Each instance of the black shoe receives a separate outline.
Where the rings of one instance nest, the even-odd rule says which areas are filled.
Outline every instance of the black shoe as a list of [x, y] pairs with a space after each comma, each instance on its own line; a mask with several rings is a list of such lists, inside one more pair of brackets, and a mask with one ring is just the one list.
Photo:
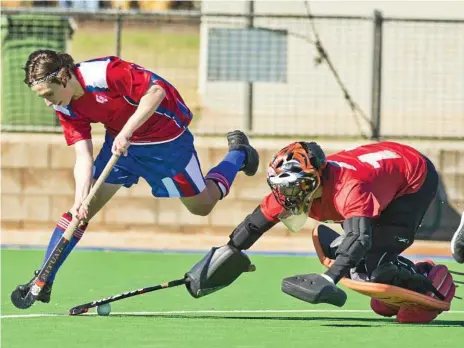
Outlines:
[[452, 254], [455, 260], [459, 263], [464, 263], [464, 213], [463, 211], [460, 224], [453, 236], [452, 240], [451, 241], [451, 248]]
[[[36, 270], [35, 272], [34, 270], [34, 277], [27, 283], [22, 285], [18, 285], [15, 291], [19, 292], [19, 293], [24, 299], [32, 286], [34, 285], [36, 278], [40, 271]], [[49, 303], [50, 301], [52, 289], [52, 284], [47, 283], [43, 288], [37, 298], [37, 300], [42, 302], [45, 303]]]
[[254, 176], [258, 170], [259, 164], [259, 155], [255, 148], [250, 145], [247, 137], [242, 131], [236, 130], [227, 134], [227, 138], [229, 147], [229, 151], [237, 150], [241, 150], [245, 151], [245, 159], [241, 169], [247, 176]]

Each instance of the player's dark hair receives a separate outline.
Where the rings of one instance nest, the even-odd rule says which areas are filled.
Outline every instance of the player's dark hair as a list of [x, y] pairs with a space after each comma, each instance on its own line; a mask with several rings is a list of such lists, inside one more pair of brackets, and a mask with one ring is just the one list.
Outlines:
[[66, 86], [67, 81], [72, 77], [71, 73], [75, 66], [73, 58], [69, 54], [57, 52], [52, 50], [36, 50], [30, 54], [24, 68], [25, 72], [25, 77], [24, 82], [30, 87], [36, 84], [44, 82], [60, 84]]

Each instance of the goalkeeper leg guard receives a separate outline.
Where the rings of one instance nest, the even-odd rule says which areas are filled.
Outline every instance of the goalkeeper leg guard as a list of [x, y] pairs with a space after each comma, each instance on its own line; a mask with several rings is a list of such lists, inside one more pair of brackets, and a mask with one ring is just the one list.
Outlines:
[[370, 305], [372, 310], [377, 314], [386, 317], [391, 317], [397, 315], [400, 308], [395, 306], [389, 305], [375, 298], [371, 298], [371, 300]]
[[[442, 265], [435, 265], [427, 276], [427, 279], [431, 281], [433, 285], [443, 296], [445, 302], [451, 303], [454, 296], [456, 287], [454, 283], [453, 279], [446, 266]], [[420, 307], [401, 307], [397, 316], [397, 321], [401, 323], [428, 323], [435, 319], [442, 311], [436, 310], [432, 311], [424, 309]], [[431, 297], [436, 297], [432, 291], [425, 294]]]

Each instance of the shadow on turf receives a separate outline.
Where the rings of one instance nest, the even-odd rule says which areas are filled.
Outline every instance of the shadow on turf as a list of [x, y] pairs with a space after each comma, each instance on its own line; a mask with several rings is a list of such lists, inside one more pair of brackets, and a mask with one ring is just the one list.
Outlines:
[[381, 327], [381, 325], [377, 325], [359, 324], [323, 324], [320, 326], [333, 327], [345, 327], [350, 328], [354, 327], [358, 328], [363, 327], [370, 327], [368, 328], [375, 327]]
[[[221, 320], [225, 319], [246, 320], [257, 320], [298, 321], [318, 321], [341, 322], [351, 321], [352, 322], [368, 322], [372, 324], [335, 323], [325, 324], [321, 326], [348, 327], [378, 327], [384, 324], [390, 324], [399, 325], [394, 319], [382, 318], [367, 318], [345, 317], [322, 317], [318, 316], [304, 317], [274, 316], [240, 316], [208, 315], [204, 316], [196, 315], [185, 315], [179, 314], [173, 315], [155, 314], [151, 315], [125, 314], [112, 315], [110, 316], [121, 317], [142, 317], [147, 318], [180, 319]], [[450, 320], [438, 320], [428, 324], [410, 324], [411, 326], [442, 327], [450, 327], [459, 326], [464, 327], [464, 321]], [[400, 324], [403, 325], [409, 325], [407, 324]]]

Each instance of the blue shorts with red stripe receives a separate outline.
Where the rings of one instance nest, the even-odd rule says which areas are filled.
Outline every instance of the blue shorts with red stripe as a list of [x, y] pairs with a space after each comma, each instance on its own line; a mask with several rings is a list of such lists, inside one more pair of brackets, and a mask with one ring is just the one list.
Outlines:
[[[153, 144], [130, 144], [127, 157], [121, 156], [105, 182], [113, 184], [118, 184], [128, 187], [138, 183], [140, 177], [146, 180], [152, 189], [152, 194], [157, 197], [190, 197], [198, 194], [206, 188], [205, 180], [201, 171], [200, 165], [194, 145], [194, 137], [187, 128], [179, 137], [169, 142]], [[101, 150], [94, 163], [94, 179], [98, 178], [112, 155], [111, 148], [114, 138], [107, 133], [105, 137], [105, 141]]]

